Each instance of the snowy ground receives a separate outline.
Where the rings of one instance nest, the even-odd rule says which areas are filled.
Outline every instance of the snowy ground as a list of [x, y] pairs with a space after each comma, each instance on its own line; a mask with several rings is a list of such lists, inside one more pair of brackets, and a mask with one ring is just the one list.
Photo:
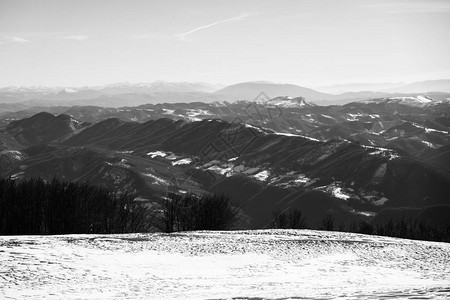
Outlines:
[[222, 232], [200, 232], [172, 234], [30, 236], [12, 236], [0, 237], [0, 298], [38, 299], [43, 298], [94, 298], [191, 299], [248, 298], [252, 297], [271, 298], [314, 298], [327, 299], [339, 297], [354, 299], [404, 298], [421, 299], [450, 297], [450, 244], [406, 240], [344, 233], [303, 230], [266, 230], [262, 231]]

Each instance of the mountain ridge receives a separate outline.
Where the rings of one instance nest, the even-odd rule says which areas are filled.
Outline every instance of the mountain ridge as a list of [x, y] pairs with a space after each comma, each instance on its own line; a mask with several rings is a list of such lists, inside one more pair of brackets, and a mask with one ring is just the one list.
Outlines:
[[[430, 161], [397, 150], [375, 146], [362, 145], [357, 142], [341, 139], [320, 140], [299, 134], [280, 133], [257, 125], [213, 119], [191, 121], [160, 118], [142, 123], [122, 121], [116, 117], [84, 126], [81, 130], [47, 136], [45, 141], [30, 138], [24, 142], [32, 147], [24, 149], [10, 149], [0, 155], [0, 162], [8, 156], [11, 161], [2, 163], [3, 174], [18, 178], [61, 176], [68, 180], [85, 180], [119, 190], [129, 190], [157, 205], [170, 188], [176, 191], [227, 193], [240, 203], [253, 228], [261, 228], [270, 222], [273, 210], [300, 209], [313, 220], [321, 220], [328, 210], [340, 221], [356, 218], [369, 218], [382, 209], [392, 207], [446, 205], [450, 197], [450, 175]], [[54, 119], [72, 120], [68, 115], [55, 116], [47, 113], [42, 113], [28, 119], [12, 123], [5, 133], [17, 137], [16, 129], [43, 128]], [[409, 124], [398, 128], [393, 127], [393, 133], [410, 128], [416, 130], [414, 125]], [[439, 159], [440, 152], [433, 152], [428, 155], [433, 159]], [[298, 110], [320, 109], [319, 108], [294, 108]]]
[[81, 105], [93, 104], [101, 106], [112, 106], [135, 105], [150, 103], [177, 102], [193, 102], [200, 101], [204, 102], [223, 101], [255, 100], [261, 93], [265, 93], [266, 97], [271, 99], [279, 96], [302, 97], [309, 101], [313, 101], [319, 104], [342, 104], [359, 100], [365, 100], [378, 97], [413, 96], [426, 93], [431, 94], [450, 92], [450, 80], [429, 81], [413, 83], [405, 86], [418, 86], [426, 87], [433, 83], [434, 89], [422, 88], [416, 88], [414, 93], [410, 89], [400, 90], [350, 91], [338, 94], [330, 94], [293, 84], [274, 83], [265, 81], [242, 82], [224, 87], [218, 84], [156, 81], [147, 83], [117, 83], [103, 86], [85, 87], [6, 87], [0, 89], [0, 103], [6, 104], [17, 103], [30, 107], [34, 106]]

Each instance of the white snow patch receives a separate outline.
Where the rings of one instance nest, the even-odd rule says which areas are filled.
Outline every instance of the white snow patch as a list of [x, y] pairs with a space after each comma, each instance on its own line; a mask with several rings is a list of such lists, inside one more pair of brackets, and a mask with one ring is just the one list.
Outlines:
[[376, 215], [376, 213], [375, 212], [367, 211], [358, 211], [355, 213], [368, 217], [372, 217]]
[[169, 154], [166, 153], [161, 151], [152, 151], [154, 152], [149, 152], [146, 154], [151, 156], [151, 158], [155, 158], [156, 156], [160, 156], [164, 158], [165, 157]]
[[173, 164], [171, 165], [183, 165], [190, 164], [192, 161], [193, 160], [189, 158], [185, 158], [171, 163]]
[[278, 135], [294, 137], [299, 137], [310, 140], [319, 142], [321, 140], [319, 140], [315, 138], [310, 137], [302, 135], [294, 134], [290, 133], [286, 133], [276, 132], [272, 134]]
[[66, 88], [65, 87], [64, 92], [69, 93], [77, 93], [78, 91], [72, 88]]
[[434, 132], [441, 133], [448, 135], [448, 132], [447, 131], [443, 131], [430, 128], [422, 127], [425, 129], [426, 133]]
[[200, 109], [187, 109], [187, 113], [186, 114], [191, 117], [193, 117], [201, 115], [211, 115], [211, 113], [209, 111]]
[[270, 176], [270, 172], [266, 170], [265, 170], [263, 171], [262, 171], [252, 176], [253, 177], [260, 181], [265, 181]]
[[25, 157], [24, 156], [20, 151], [16, 150], [2, 150], [1, 152], [0, 150], [0, 155], [7, 155], [17, 160], [21, 160]]
[[299, 174], [297, 179], [294, 180], [295, 183], [308, 183], [311, 179], [306, 176], [302, 174]]
[[244, 124], [246, 128], [251, 128], [263, 133], [265, 132], [260, 128], [255, 126], [254, 126], [250, 124], [244, 123], [246, 124]]
[[334, 197], [339, 198], [345, 200], [349, 199], [350, 197], [349, 195], [345, 194], [342, 192], [342, 188], [341, 187], [337, 187], [333, 189], [332, 194]]
[[127, 150], [123, 151], [116, 151], [116, 153], [125, 154], [130, 154], [134, 152], [135, 151], [130, 150]]
[[418, 95], [420, 96], [412, 97], [414, 96], [398, 97], [391, 97], [387, 99], [390, 100], [400, 100], [400, 103], [405, 105], [416, 106], [424, 106], [429, 104], [433, 102], [433, 100], [432, 99], [427, 97], [428, 96], [424, 96]]
[[428, 146], [428, 147], [436, 149], [437, 148], [439, 147], [435, 145], [430, 142], [422, 140], [421, 142]]
[[419, 95], [418, 94], [417, 98], [420, 102], [427, 103], [433, 102], [433, 100], [425, 96]]
[[159, 185], [168, 186], [170, 185], [169, 182], [151, 173], [142, 173], [142, 175], [152, 178], [155, 182], [153, 182]]
[[359, 120], [359, 117], [364, 117], [365, 115], [361, 113], [351, 114], [353, 113], [348, 113], [348, 116], [350, 116], [350, 118], [345, 118], [349, 121], [355, 121]]
[[19, 172], [17, 173], [16, 173], [10, 176], [11, 179], [14, 180], [15, 180], [21, 177], [24, 173], [25, 172]]
[[361, 145], [361, 147], [371, 150], [372, 152], [369, 153], [369, 155], [375, 155], [387, 157], [390, 159], [388, 160], [393, 160], [399, 158], [400, 158], [400, 156], [395, 150], [386, 148], [378, 147], [374, 147], [365, 145]]
[[232, 171], [232, 166], [228, 166], [224, 167], [216, 165], [214, 165], [208, 168], [207, 169], [217, 173], [221, 175], [224, 175]]
[[162, 114], [173, 114], [175, 110], [172, 110], [163, 108], [162, 110], [163, 110]]

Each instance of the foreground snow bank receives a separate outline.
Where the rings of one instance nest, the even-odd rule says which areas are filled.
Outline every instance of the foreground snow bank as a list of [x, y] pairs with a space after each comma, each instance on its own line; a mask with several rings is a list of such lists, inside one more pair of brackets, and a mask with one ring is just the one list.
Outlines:
[[324, 298], [341, 297], [367, 298], [394, 297], [450, 297], [450, 244], [407, 240], [345, 233], [304, 230], [263, 230], [257, 231], [223, 232], [198, 232], [166, 234], [32, 236], [14, 236], [0, 237], [0, 298], [135, 298], [157, 299], [166, 298], [194, 299], [205, 298], [211, 299], [239, 297], [285, 298], [296, 297]]

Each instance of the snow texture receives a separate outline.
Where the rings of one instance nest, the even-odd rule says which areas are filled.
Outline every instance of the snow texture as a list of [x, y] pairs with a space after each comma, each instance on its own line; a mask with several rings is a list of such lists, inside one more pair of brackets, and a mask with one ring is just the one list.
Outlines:
[[238, 297], [245, 300], [251, 297], [270, 298], [287, 298], [302, 297], [316, 299], [328, 299], [339, 297], [349, 299], [410, 298], [422, 299], [450, 297], [450, 244], [409, 240], [345, 233], [305, 230], [262, 230], [258, 231], [214, 232], [197, 232], [165, 234], [33, 236], [0, 236], [0, 298], [39, 299], [45, 298], [68, 299], [80, 298], [184, 299], [218, 299]]

